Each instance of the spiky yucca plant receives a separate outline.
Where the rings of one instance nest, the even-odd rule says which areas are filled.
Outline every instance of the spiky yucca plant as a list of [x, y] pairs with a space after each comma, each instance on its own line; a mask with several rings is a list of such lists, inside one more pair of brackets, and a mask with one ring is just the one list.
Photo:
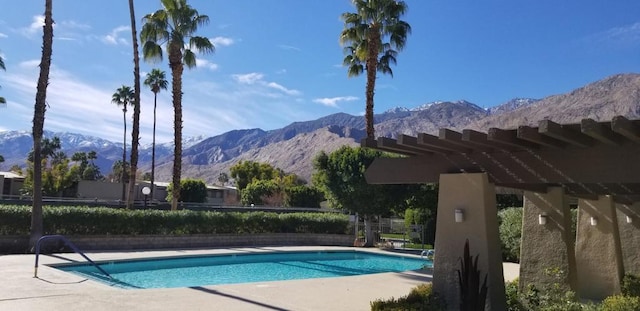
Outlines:
[[459, 283], [460, 297], [460, 311], [485, 311], [485, 302], [488, 290], [487, 285], [487, 275], [486, 273], [482, 285], [480, 285], [480, 276], [481, 272], [478, 268], [478, 255], [476, 255], [474, 259], [470, 254], [469, 247], [469, 241], [467, 238], [464, 248], [464, 254], [462, 258], [459, 258], [460, 264], [460, 269], [457, 270]]

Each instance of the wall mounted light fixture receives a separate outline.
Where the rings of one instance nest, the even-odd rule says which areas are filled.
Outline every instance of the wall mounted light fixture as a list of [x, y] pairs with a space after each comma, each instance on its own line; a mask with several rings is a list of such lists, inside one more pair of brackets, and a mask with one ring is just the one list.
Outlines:
[[464, 220], [464, 210], [462, 209], [455, 209], [455, 222], [458, 223], [463, 222]]
[[627, 215], [626, 217], [626, 221], [627, 223], [631, 223], [633, 222], [633, 218], [631, 216]]
[[592, 226], [596, 226], [598, 223], [598, 219], [597, 217], [593, 217], [593, 215], [590, 219], [590, 223]]
[[539, 215], [538, 219], [539, 225], [545, 225], [547, 222], [548, 215], [545, 213], [543, 213]]

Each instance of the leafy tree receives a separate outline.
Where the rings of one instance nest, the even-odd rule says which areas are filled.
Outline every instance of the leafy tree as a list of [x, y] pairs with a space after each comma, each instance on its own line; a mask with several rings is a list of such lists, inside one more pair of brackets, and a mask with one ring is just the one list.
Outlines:
[[231, 177], [235, 179], [238, 190], [241, 191], [246, 188], [248, 184], [256, 180], [271, 180], [277, 177], [282, 172], [267, 163], [262, 163], [251, 161], [241, 161], [230, 168]]
[[229, 177], [227, 173], [223, 172], [221, 172], [218, 177], [218, 180], [221, 184], [223, 186], [229, 181]]
[[45, 0], [45, 7], [43, 33], [43, 42], [39, 76], [37, 86], [34, 109], [33, 127], [32, 131], [34, 156], [33, 197], [30, 237], [30, 246], [33, 250], [36, 243], [43, 233], [42, 193], [41, 146], [41, 142], [43, 134], [46, 106], [46, 93], [49, 82], [49, 75], [51, 62], [53, 35], [52, 0]]
[[405, 212], [405, 225], [424, 225], [424, 243], [433, 245], [435, 240], [435, 235], [436, 217], [438, 201], [438, 184], [418, 184], [408, 186], [409, 193], [407, 203], [408, 208]]
[[[6, 70], [5, 64], [3, 59], [0, 55], [0, 69], [5, 70]], [[6, 104], [6, 100], [5, 98], [0, 96], [0, 104]], [[4, 159], [3, 160], [4, 162]]]
[[[169, 62], [172, 74], [172, 95], [174, 111], [174, 144], [173, 183], [178, 191], [180, 186], [182, 151], [182, 75], [185, 64], [188, 68], [196, 67], [196, 57], [192, 49], [205, 53], [214, 52], [215, 48], [208, 38], [194, 35], [198, 27], [206, 25], [209, 21], [209, 16], [200, 14], [188, 4], [186, 0], [161, 0], [163, 8], [145, 16], [143, 20], [144, 24], [141, 31], [141, 40], [143, 44], [143, 56], [145, 60], [162, 60], [163, 55], [162, 46], [166, 46]], [[180, 192], [174, 190], [172, 200], [172, 210], [176, 210]]]
[[[152, 154], [151, 172], [149, 180], [152, 185], [154, 184], [155, 180], [155, 161], [156, 127], [156, 118], [157, 98], [157, 94], [162, 90], [166, 90], [168, 85], [164, 71], [157, 69], [152, 69], [150, 73], [147, 74], [145, 79], [144, 84], [150, 88], [154, 95], [153, 122]], [[153, 189], [156, 187], [151, 187], [152, 191], [150, 195], [153, 197]]]
[[284, 205], [288, 207], [301, 207], [316, 208], [320, 208], [320, 202], [324, 200], [324, 195], [319, 189], [302, 185], [290, 187], [284, 189], [285, 197]]
[[275, 180], [256, 180], [248, 184], [246, 188], [241, 191], [241, 203], [246, 206], [251, 204], [260, 205], [281, 205], [282, 201], [280, 193], [281, 193], [281, 189]]
[[[42, 149], [41, 153], [45, 156], [41, 159], [42, 194], [46, 196], [71, 196], [75, 195], [73, 186], [77, 182], [78, 178], [79, 165], [70, 166], [70, 161], [64, 152], [60, 151], [61, 146], [58, 136], [51, 139], [45, 138], [42, 141]], [[28, 159], [27, 175], [24, 182], [22, 193], [32, 195], [32, 189], [34, 181], [35, 165], [32, 161], [34, 157], [33, 149], [29, 154]]]
[[[112, 103], [114, 103], [118, 106], [122, 106], [123, 116], [123, 124], [124, 128], [123, 141], [123, 148], [122, 163], [126, 162], [126, 127], [126, 119], [127, 107], [134, 99], [134, 91], [129, 87], [124, 85], [119, 88], [116, 91], [112, 96]], [[121, 200], [124, 201], [125, 199], [125, 190], [126, 186], [124, 180], [124, 172], [121, 173], [119, 182], [122, 183], [122, 187]]]
[[[134, 73], [134, 92], [132, 104], [134, 109], [132, 127], [132, 141], [130, 159], [130, 176], [136, 177], [137, 175], [138, 156], [140, 112], [140, 94], [141, 90], [140, 83], [140, 75], [138, 46], [137, 31], [135, 19], [134, 3], [133, 0], [128, 0], [129, 6], [131, 28], [133, 53]], [[129, 183], [129, 189], [127, 199], [127, 208], [132, 208], [134, 196], [135, 182]]]
[[351, 0], [356, 9], [356, 13], [350, 12], [342, 13], [341, 18], [345, 24], [340, 36], [340, 43], [344, 48], [346, 55], [343, 61], [343, 65], [348, 66], [348, 77], [358, 76], [366, 70], [367, 79], [366, 86], [366, 106], [365, 115], [367, 138], [374, 138], [373, 115], [375, 84], [377, 72], [393, 75], [390, 65], [396, 63], [396, 56], [405, 46], [407, 37], [411, 30], [410, 25], [401, 19], [408, 8], [404, 1], [388, 0]]
[[94, 163], [94, 160], [97, 159], [97, 154], [94, 150], [89, 152], [77, 152], [72, 155], [71, 160], [77, 163], [77, 165], [72, 167], [71, 170], [72, 175], [75, 176], [75, 181], [84, 180], [98, 180], [102, 178], [99, 167]]
[[[180, 190], [180, 197], [183, 203], [184, 202], [203, 203], [207, 201], [207, 188], [205, 183], [201, 180], [189, 179], [181, 180], [182, 184]], [[167, 189], [168, 193], [167, 196], [167, 200], [173, 197], [172, 193], [174, 190], [173, 184], [170, 184]]]
[[406, 185], [373, 185], [366, 182], [364, 174], [368, 166], [372, 163], [374, 159], [384, 155], [380, 152], [365, 148], [344, 146], [329, 154], [320, 151], [314, 160], [314, 167], [316, 171], [313, 176], [313, 183], [320, 189], [324, 191], [326, 197], [333, 207], [346, 209], [363, 217], [365, 221], [365, 246], [372, 246], [374, 241], [371, 221], [373, 216], [380, 215], [386, 215], [394, 211], [400, 211], [406, 208], [408, 189]]
[[121, 182], [125, 183], [129, 182], [129, 173], [128, 175], [129, 167], [129, 163], [125, 161], [125, 162], [120, 161], [122, 160], [118, 160], [113, 163], [112, 168], [111, 180], [118, 180]]

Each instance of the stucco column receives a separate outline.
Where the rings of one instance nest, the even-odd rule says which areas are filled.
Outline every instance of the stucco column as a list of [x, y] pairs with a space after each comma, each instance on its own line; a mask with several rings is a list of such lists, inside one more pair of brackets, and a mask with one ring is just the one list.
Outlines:
[[624, 271], [622, 260], [621, 248], [615, 204], [610, 196], [600, 196], [598, 200], [579, 199], [578, 204], [577, 236], [576, 243], [576, 262], [578, 277], [578, 283], [577, 290], [579, 297], [587, 299], [603, 299], [608, 296], [620, 293], [620, 284]]
[[3, 196], [4, 186], [4, 175], [1, 175], [0, 173], [0, 198], [4, 197]]
[[572, 221], [568, 202], [562, 187], [553, 187], [546, 193], [540, 193], [524, 191], [524, 201], [520, 261], [519, 288], [523, 293], [530, 284], [535, 285], [539, 290], [554, 284], [558, 284], [565, 290], [574, 290], [576, 285], [576, 273], [574, 243], [574, 237], [571, 230]]
[[616, 204], [617, 210], [617, 215], [622, 254], [624, 269], [625, 273], [640, 275], [640, 203], [635, 203], [631, 205]]
[[[484, 173], [471, 174], [462, 173], [440, 175], [435, 248], [433, 283], [433, 290], [441, 295], [445, 299], [449, 310], [459, 310], [459, 286], [457, 272], [460, 267], [460, 258], [462, 258], [465, 240], [469, 239], [470, 253], [473, 257], [479, 255], [478, 264], [482, 279], [487, 275], [488, 294], [486, 304], [486, 310], [506, 310], [506, 303], [501, 251], [499, 238], [494, 186], [488, 182], [488, 176]], [[456, 222], [456, 210], [461, 210], [464, 219], [460, 222]]]

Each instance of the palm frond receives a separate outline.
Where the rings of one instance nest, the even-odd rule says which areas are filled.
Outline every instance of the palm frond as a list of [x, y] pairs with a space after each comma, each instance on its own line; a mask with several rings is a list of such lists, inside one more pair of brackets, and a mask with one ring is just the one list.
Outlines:
[[6, 104], [6, 99], [4, 97], [0, 97], [0, 104]]
[[4, 58], [0, 57], [0, 69], [5, 70], [6, 70], [5, 64], [3, 59]]
[[193, 36], [195, 37], [191, 37], [189, 41], [189, 45], [190, 49], [197, 49], [199, 52], [204, 53], [214, 53], [215, 51], [215, 47], [210, 41], [208, 38], [199, 36]]
[[162, 61], [163, 57], [163, 54], [162, 47], [154, 42], [155, 41], [146, 41], [143, 45], [143, 58], [148, 61], [156, 62], [158, 61]]
[[186, 49], [183, 54], [183, 62], [188, 68], [192, 68], [196, 67], [196, 58], [195, 54], [192, 50], [188, 49]]

